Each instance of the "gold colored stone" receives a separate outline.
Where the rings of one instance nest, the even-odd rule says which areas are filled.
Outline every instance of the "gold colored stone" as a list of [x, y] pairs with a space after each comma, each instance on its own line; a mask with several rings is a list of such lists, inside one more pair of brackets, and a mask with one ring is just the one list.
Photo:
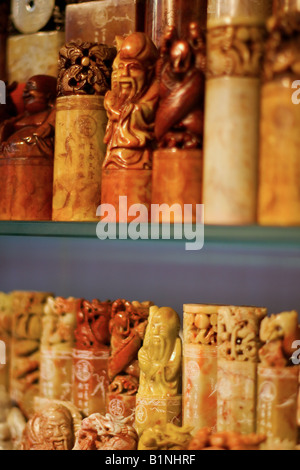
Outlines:
[[140, 350], [138, 355], [140, 370], [140, 382], [138, 394], [144, 397], [158, 397], [160, 398], [177, 396], [180, 391], [181, 369], [181, 359], [182, 347], [181, 340], [179, 336], [180, 326], [180, 320], [178, 315], [172, 308], [152, 306], [150, 310], [149, 320], [146, 332], [143, 346]]
[[96, 212], [101, 200], [101, 185], [102, 163], [104, 159], [106, 148], [103, 141], [107, 119], [103, 104], [103, 96], [89, 96], [65, 96], [57, 98], [56, 137], [54, 168], [53, 205], [53, 221], [97, 221]]
[[81, 62], [83, 66], [89, 66], [90, 62], [89, 58], [88, 57], [84, 57]]
[[146, 430], [142, 435], [139, 442], [138, 450], [185, 450], [192, 438], [190, 433], [192, 429], [190, 426], [178, 427], [171, 423], [166, 424], [168, 425], [157, 425], [151, 428]]

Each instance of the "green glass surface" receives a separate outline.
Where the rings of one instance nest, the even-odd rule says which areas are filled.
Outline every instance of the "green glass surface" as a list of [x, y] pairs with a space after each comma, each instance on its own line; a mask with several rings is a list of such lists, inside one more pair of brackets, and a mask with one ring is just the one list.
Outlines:
[[[255, 226], [205, 226], [205, 243], [222, 243], [248, 245], [257, 245], [261, 246], [268, 245], [279, 245], [283, 247], [300, 247], [300, 227], [266, 227], [254, 225]], [[96, 231], [97, 223], [73, 222], [30, 222], [0, 221], [0, 235], [5, 236], [57, 237], [82, 238], [97, 238]], [[171, 226], [170, 235], [171, 242], [181, 242], [185, 240], [184, 236], [178, 241], [174, 235], [174, 226]], [[117, 226], [117, 238], [119, 238], [119, 226]], [[162, 240], [162, 236], [158, 237]]]

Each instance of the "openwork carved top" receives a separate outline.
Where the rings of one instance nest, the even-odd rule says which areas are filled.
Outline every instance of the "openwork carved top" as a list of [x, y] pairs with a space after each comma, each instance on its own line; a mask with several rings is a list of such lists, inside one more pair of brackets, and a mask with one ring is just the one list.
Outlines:
[[104, 415], [94, 414], [82, 421], [81, 428], [76, 434], [76, 442], [73, 450], [137, 450], [138, 436], [136, 430], [130, 425], [128, 423], [131, 418], [116, 419], [109, 414]]
[[75, 332], [76, 342], [76, 348], [84, 350], [98, 349], [103, 347], [109, 345], [110, 341], [109, 322], [110, 321], [112, 304], [110, 301], [102, 302], [96, 299], [91, 302], [84, 300], [82, 301], [77, 313], [77, 327]]
[[207, 66], [207, 79], [225, 76], [250, 77], [260, 77], [262, 69], [262, 65], [264, 48], [264, 42], [266, 34], [264, 27], [259, 27], [246, 25], [234, 26], [222, 26], [209, 29], [207, 36], [208, 51]]
[[106, 92], [110, 89], [111, 83], [112, 64], [116, 54], [115, 48], [107, 46], [103, 44], [90, 43], [78, 41], [74, 41], [66, 44], [60, 49], [59, 60], [59, 67], [57, 91], [58, 96], [77, 95], [93, 95], [95, 94], [104, 96]]
[[40, 338], [42, 326], [42, 316], [44, 312], [44, 308], [48, 297], [52, 295], [51, 293], [27, 292], [17, 291], [13, 293], [13, 337], [19, 339], [27, 339], [40, 341]]
[[295, 310], [290, 312], [284, 312], [280, 314], [264, 318], [261, 324], [260, 331], [260, 338], [263, 344], [263, 345], [259, 351], [259, 357], [262, 364], [269, 367], [284, 367], [293, 365], [291, 360], [291, 356], [295, 350], [292, 344], [300, 338], [300, 334], [298, 326], [298, 314]]
[[218, 317], [217, 313], [208, 314], [210, 313], [184, 313], [184, 340], [185, 344], [195, 344], [210, 345], [217, 346]]
[[105, 168], [152, 169], [152, 146], [154, 138], [154, 121], [158, 100], [158, 86], [155, 76], [155, 66], [158, 55], [157, 48], [148, 36], [143, 33], [134, 33], [125, 38], [118, 38], [118, 53], [113, 65], [112, 88], [105, 96], [105, 106], [109, 120], [104, 141], [107, 145], [107, 151], [104, 163]]
[[221, 307], [219, 310], [218, 325], [218, 355], [219, 359], [225, 359], [230, 361], [251, 362], [258, 362], [259, 336], [259, 331], [261, 320], [267, 315], [267, 310], [263, 308], [249, 307]]
[[133, 395], [137, 392], [140, 372], [138, 362], [138, 353], [143, 341], [148, 320], [150, 306], [154, 304], [151, 302], [131, 302], [119, 299], [113, 303], [111, 319], [109, 327], [111, 334], [111, 354], [108, 365], [108, 373], [111, 383], [109, 389], [110, 391], [118, 394], [123, 393], [129, 395]]
[[66, 299], [61, 297], [49, 297], [44, 311], [45, 314], [43, 318], [43, 330], [41, 342], [42, 347], [60, 350], [73, 347], [74, 343], [74, 331], [76, 324], [76, 317], [77, 311], [80, 305], [80, 299], [70, 298]]
[[143, 346], [140, 350], [138, 354], [140, 370], [141, 370], [140, 377], [139, 396], [152, 397], [169, 397], [178, 395], [180, 393], [181, 375], [182, 347], [181, 340], [179, 336], [180, 326], [180, 320], [178, 315], [172, 308], [152, 306], [150, 310], [149, 323], [147, 327]]
[[187, 40], [179, 39], [175, 26], [169, 26], [166, 31], [161, 48], [161, 55], [157, 65], [157, 75], [160, 88], [160, 100], [155, 121], [155, 135], [160, 147], [187, 149], [192, 148], [202, 148], [203, 126], [204, 88], [205, 78], [204, 73], [206, 61], [206, 44], [204, 35], [197, 23], [190, 23], [189, 28], [189, 34]]
[[157, 425], [144, 431], [140, 438], [139, 445], [139, 450], [185, 450], [192, 438], [191, 432], [193, 428], [189, 427], [190, 426], [179, 427], [171, 423], [164, 425]]
[[264, 63], [264, 80], [269, 81], [281, 76], [290, 75], [299, 77], [300, 71], [300, 12], [289, 12], [291, 13], [281, 14], [275, 17], [270, 18], [267, 24], [269, 35], [266, 45], [266, 49]]

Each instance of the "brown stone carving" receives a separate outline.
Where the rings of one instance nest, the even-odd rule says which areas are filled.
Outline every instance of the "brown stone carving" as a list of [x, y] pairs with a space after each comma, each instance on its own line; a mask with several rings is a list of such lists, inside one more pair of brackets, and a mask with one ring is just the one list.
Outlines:
[[69, 409], [65, 406], [57, 404], [51, 404], [42, 411], [37, 412], [28, 422], [25, 429], [21, 446], [21, 450], [72, 450], [74, 443], [74, 427], [72, 415]]
[[82, 302], [81, 307], [77, 315], [77, 327], [75, 332], [76, 342], [76, 348], [79, 349], [84, 350], [96, 349], [100, 347], [109, 345], [110, 341], [109, 323], [111, 314], [111, 308], [112, 304], [110, 301], [102, 302], [96, 299], [91, 302], [84, 300]]
[[100, 414], [93, 414], [82, 421], [81, 428], [77, 433], [75, 446], [73, 450], [119, 450], [117, 451], [133, 450], [137, 450], [138, 437], [134, 427], [128, 424], [129, 419], [127, 418], [119, 420], [108, 414], [104, 416]]
[[206, 28], [207, 10], [207, 0], [195, 0], [192, 2], [187, 2], [184, 0], [146, 0], [145, 32], [149, 35], [155, 44], [159, 47], [165, 32], [166, 27], [171, 26], [177, 27], [180, 35], [186, 35], [190, 21], [196, 21], [200, 24], [202, 28]]
[[164, 35], [161, 51], [161, 56], [157, 66], [160, 89], [160, 100], [155, 121], [155, 135], [160, 147], [187, 149], [202, 148], [203, 122], [204, 90], [205, 79], [203, 71], [205, 67], [205, 41], [203, 33], [195, 22], [189, 25], [189, 36], [187, 40], [179, 40], [175, 27], [169, 27]]
[[26, 112], [18, 116], [5, 121], [0, 126], [0, 164], [1, 168], [0, 175], [1, 192], [0, 203], [0, 220], [51, 220], [52, 193], [55, 115], [56, 79], [49, 76], [39, 75], [31, 78], [25, 86], [23, 97]]
[[[104, 140], [107, 145], [107, 151], [103, 166], [101, 203], [114, 205], [117, 215], [119, 211], [119, 196], [127, 196], [128, 207], [134, 204], [142, 204], [146, 206], [149, 212], [151, 201], [152, 156], [154, 140], [154, 124], [155, 114], [158, 102], [158, 84], [155, 77], [155, 64], [158, 56], [158, 52], [152, 41], [143, 33], [134, 33], [124, 39], [118, 38], [118, 53], [113, 65], [112, 84], [112, 89], [106, 94], [104, 103], [108, 117], [108, 123]], [[118, 215], [116, 221], [120, 221]]]
[[[176, 205], [180, 209], [178, 214], [174, 214], [174, 222], [182, 222], [184, 209], [188, 204], [193, 208], [190, 217], [185, 212], [184, 217], [185, 222], [196, 222], [196, 205], [201, 203], [202, 195], [202, 153], [204, 120], [203, 116], [204, 106], [204, 95], [206, 56], [206, 47], [204, 34], [197, 23], [189, 23], [187, 39], [179, 39], [176, 28], [172, 26], [168, 27], [165, 33], [160, 51], [160, 58], [157, 64], [157, 78], [159, 83], [160, 99], [155, 121], [155, 135], [160, 150], [154, 151], [152, 187], [152, 204], [166, 204], [170, 206]], [[153, 215], [153, 222], [164, 222], [164, 213], [160, 215]]]
[[59, 57], [58, 90], [58, 96], [77, 95], [104, 95], [110, 89], [111, 83], [112, 63], [115, 57], [116, 52], [114, 47], [109, 47], [103, 44], [90, 43], [79, 40], [65, 44], [60, 50]]
[[259, 77], [261, 72], [264, 48], [265, 32], [264, 26], [255, 25], [255, 26], [241, 24], [236, 26], [232, 25], [216, 27], [208, 30], [207, 40], [209, 52], [207, 63], [207, 78], [213, 78], [226, 76], [237, 77]]
[[113, 64], [112, 89], [106, 94], [105, 101], [109, 121], [105, 137], [105, 142], [108, 146], [103, 168], [151, 169], [152, 161], [151, 143], [153, 142], [153, 126], [158, 97], [158, 86], [155, 76], [155, 65], [158, 55], [158, 51], [150, 39], [144, 33], [134, 33], [124, 39], [119, 39], [117, 56]]
[[111, 341], [111, 353], [108, 366], [108, 373], [110, 381], [108, 399], [108, 410], [114, 417], [124, 417], [132, 415], [135, 408], [135, 397], [138, 390], [140, 370], [138, 363], [138, 352], [143, 342], [149, 314], [149, 309], [152, 304], [151, 302], [131, 302], [124, 300], [116, 300], [112, 306], [112, 314], [110, 323]]
[[264, 79], [268, 81], [288, 75], [299, 77], [300, 71], [300, 12], [289, 12], [270, 18], [267, 24], [269, 35], [266, 45], [266, 49], [264, 63]]
[[112, 303], [108, 301], [104, 302], [95, 299], [91, 302], [83, 300], [77, 314], [77, 328], [75, 331], [76, 343], [73, 353], [73, 400], [76, 406], [84, 412], [86, 416], [96, 413], [105, 413], [106, 409], [106, 396], [109, 383], [107, 370], [108, 366], [110, 338], [109, 323], [111, 316], [111, 309]]
[[53, 142], [55, 123], [55, 107], [54, 107], [56, 95], [56, 78], [43, 75], [39, 75], [30, 78], [26, 85], [23, 95], [23, 99], [25, 107], [25, 113], [9, 120], [4, 122], [0, 128], [0, 157], [21, 157], [25, 158], [32, 157], [46, 157], [53, 158]]

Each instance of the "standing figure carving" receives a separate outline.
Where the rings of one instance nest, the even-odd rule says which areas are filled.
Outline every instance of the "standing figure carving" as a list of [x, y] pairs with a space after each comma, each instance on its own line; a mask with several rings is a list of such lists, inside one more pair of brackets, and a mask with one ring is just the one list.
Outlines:
[[160, 308], [153, 306], [150, 310], [149, 325], [148, 323], [143, 347], [139, 350], [139, 364], [141, 372], [140, 377], [139, 395], [158, 397], [177, 396], [180, 392], [182, 348], [181, 340], [179, 336], [180, 326], [180, 320], [178, 315], [173, 309], [166, 307]]
[[154, 121], [158, 98], [158, 87], [155, 77], [155, 64], [158, 57], [158, 51], [150, 39], [143, 33], [134, 33], [123, 40], [118, 38], [118, 53], [113, 65], [112, 88], [106, 95], [104, 104], [107, 111], [109, 121], [104, 141], [107, 145], [107, 152], [103, 168], [124, 168], [147, 169], [152, 167], [151, 143], [153, 139]]

